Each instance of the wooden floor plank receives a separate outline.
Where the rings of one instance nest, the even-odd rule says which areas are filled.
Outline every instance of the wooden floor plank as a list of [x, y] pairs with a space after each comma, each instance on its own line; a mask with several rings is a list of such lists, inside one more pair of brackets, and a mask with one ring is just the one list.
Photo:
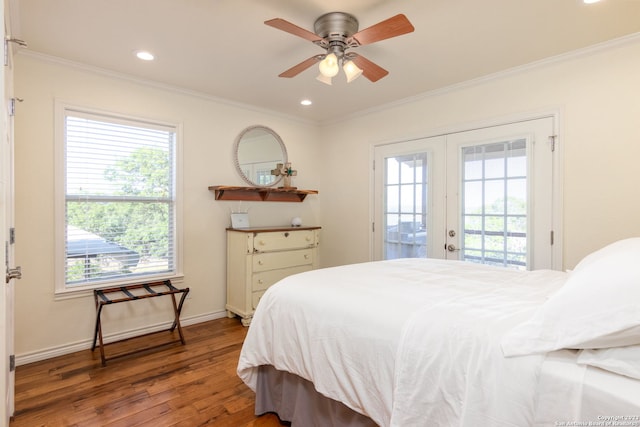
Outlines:
[[[108, 361], [106, 367], [101, 366], [99, 350], [87, 350], [18, 367], [16, 371], [16, 412], [9, 427], [86, 427], [90, 426], [129, 427], [135, 426], [156, 427], [188, 427], [213, 425], [223, 427], [277, 427], [285, 425], [273, 413], [255, 417], [254, 412], [255, 395], [235, 374], [241, 346], [247, 331], [237, 319], [224, 318], [183, 328], [186, 345], [170, 345]], [[107, 357], [171, 340], [171, 334], [167, 333], [147, 336], [105, 346]]]

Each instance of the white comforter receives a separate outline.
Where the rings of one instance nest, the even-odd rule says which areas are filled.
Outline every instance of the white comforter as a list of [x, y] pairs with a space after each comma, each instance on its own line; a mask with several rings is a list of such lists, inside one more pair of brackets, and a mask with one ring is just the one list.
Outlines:
[[510, 358], [503, 358], [499, 343], [504, 333], [519, 322], [526, 320], [541, 303], [566, 280], [566, 273], [551, 271], [521, 272], [461, 262], [420, 259], [402, 259], [322, 269], [288, 277], [270, 288], [262, 298], [255, 314], [240, 356], [237, 375], [255, 391], [258, 366], [267, 364], [312, 381], [317, 391], [369, 417], [381, 426], [524, 426], [533, 424], [538, 376], [544, 356], [539, 355]]

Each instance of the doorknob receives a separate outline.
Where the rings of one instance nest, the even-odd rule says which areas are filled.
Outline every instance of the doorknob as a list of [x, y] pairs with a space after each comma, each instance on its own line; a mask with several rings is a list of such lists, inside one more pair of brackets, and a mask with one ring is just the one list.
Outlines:
[[446, 245], [448, 246], [446, 247], [449, 252], [453, 252], [458, 251], [461, 249], [457, 249], [454, 244], [448, 244], [450, 245]]
[[7, 282], [8, 284], [11, 279], [21, 279], [22, 275], [20, 266], [15, 267], [17, 268], [7, 268], [6, 275], [6, 284]]

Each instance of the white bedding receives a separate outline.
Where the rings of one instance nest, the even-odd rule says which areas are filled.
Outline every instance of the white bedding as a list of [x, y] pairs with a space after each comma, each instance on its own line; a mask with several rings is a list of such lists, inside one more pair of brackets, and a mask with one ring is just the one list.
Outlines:
[[420, 259], [403, 259], [322, 269], [288, 277], [270, 288], [263, 297], [254, 316], [239, 360], [238, 375], [255, 391], [258, 366], [267, 364], [295, 374], [313, 382], [317, 391], [369, 417], [382, 426], [513, 426], [534, 425], [537, 383], [544, 355], [504, 358], [499, 343], [506, 330], [529, 318], [537, 307], [566, 281], [567, 274], [555, 271], [521, 272], [461, 262]]

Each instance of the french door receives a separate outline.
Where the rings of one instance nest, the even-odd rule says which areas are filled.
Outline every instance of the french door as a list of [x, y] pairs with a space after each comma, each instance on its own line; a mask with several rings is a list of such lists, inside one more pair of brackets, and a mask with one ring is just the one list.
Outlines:
[[552, 240], [553, 222], [553, 152], [552, 147], [553, 119], [549, 117], [435, 137], [375, 147], [374, 204], [374, 259], [389, 259], [403, 257], [425, 257], [455, 259], [519, 269], [553, 268]]

